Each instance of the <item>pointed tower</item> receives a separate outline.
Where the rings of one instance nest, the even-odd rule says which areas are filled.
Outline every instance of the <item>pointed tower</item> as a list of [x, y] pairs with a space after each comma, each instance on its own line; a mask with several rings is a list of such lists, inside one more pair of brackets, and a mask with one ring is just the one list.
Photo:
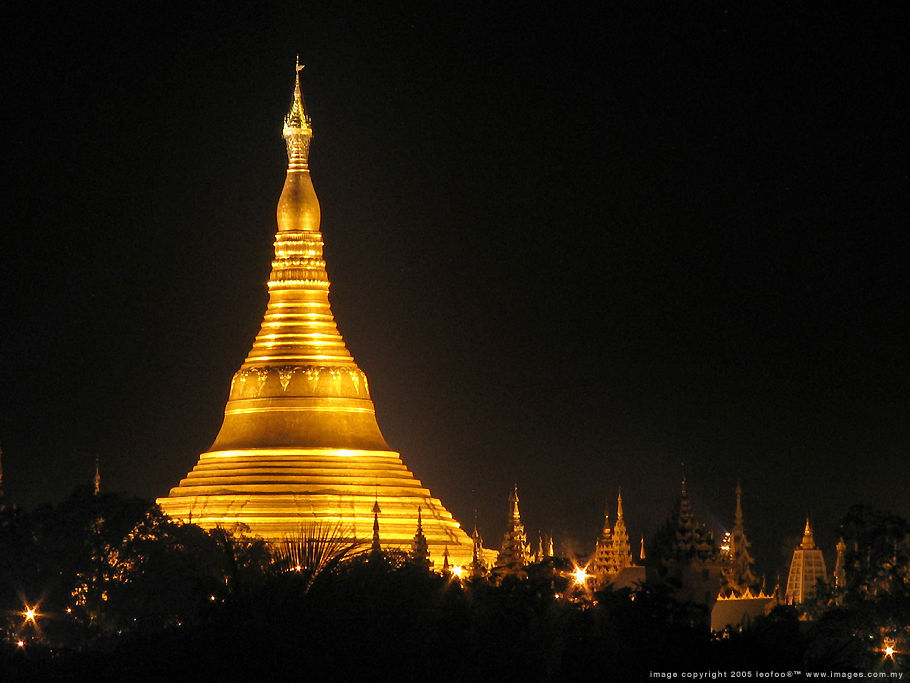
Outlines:
[[595, 551], [593, 569], [594, 573], [602, 573], [608, 570], [610, 554], [612, 547], [612, 527], [610, 523], [609, 505], [605, 505], [604, 515], [604, 519], [601, 531], [595, 542]]
[[592, 573], [598, 586], [606, 585], [609, 581], [611, 575], [612, 557], [612, 530], [610, 522], [609, 506], [605, 505], [603, 526], [600, 535], [596, 538], [594, 557], [592, 565]]
[[752, 570], [754, 560], [748, 550], [751, 544], [746, 537], [744, 526], [742, 507], [742, 488], [738, 481], [736, 489], [736, 503], [733, 528], [730, 533], [729, 550], [727, 554], [724, 575], [725, 584], [737, 595], [742, 595], [748, 590], [754, 593], [759, 589], [759, 582]]
[[477, 526], [476, 515], [475, 511], [475, 519], [474, 528], [472, 536], [473, 545], [471, 569], [471, 575], [475, 578], [481, 577], [487, 575], [487, 566], [484, 560], [484, 555], [483, 540]]
[[519, 570], [529, 563], [530, 557], [529, 548], [524, 528], [520, 517], [519, 502], [516, 483], [509, 497], [509, 504], [510, 508], [507, 532], [504, 536], [500, 551], [497, 559], [496, 566], [512, 570]]
[[802, 541], [799, 546], [795, 549], [791, 560], [785, 596], [786, 604], [803, 604], [816, 596], [818, 581], [827, 582], [826, 567], [822, 551], [816, 547], [809, 519], [807, 518]]
[[613, 528], [612, 549], [612, 555], [611, 562], [614, 572], [617, 573], [623, 569], [632, 565], [631, 550], [627, 531], [625, 526], [622, 496], [620, 489], [617, 500], [617, 521]]
[[427, 569], [430, 565], [429, 554], [427, 541], [422, 528], [422, 517], [420, 505], [418, 506], [417, 529], [412, 541], [410, 557], [414, 561]]
[[674, 595], [677, 599], [705, 605], [709, 614], [721, 586], [722, 564], [720, 553], [714, 542], [714, 536], [695, 516], [687, 488], [687, 481], [684, 476], [677, 506], [666, 523], [656, 535], [649, 560], [646, 564], [648, 581], [660, 582], [670, 580], [675, 584]]
[[320, 228], [320, 208], [308, 167], [308, 154], [313, 132], [300, 90], [299, 64], [291, 105], [282, 127], [288, 155], [287, 175], [277, 206], [277, 230], [268, 285], [269, 300], [262, 324], [246, 360], [233, 377], [221, 429], [209, 450], [201, 455], [194, 469], [158, 503], [168, 515], [209, 528], [241, 523], [270, 541], [280, 541], [297, 531], [302, 520], [322, 520], [360, 529], [369, 528], [374, 493], [384, 509], [382, 547], [409, 547], [419, 505], [424, 511], [423, 527], [430, 550], [447, 545], [454, 562], [465, 564], [472, 558], [472, 542], [449, 512], [402, 463], [399, 454], [389, 449], [378, 426], [366, 376], [357, 366], [338, 330], [329, 302], [329, 287]]
[[846, 589], [846, 545], [843, 538], [840, 538], [836, 546], [836, 561], [834, 575], [835, 587], [839, 589]]
[[95, 464], [95, 471], [93, 479], [93, 494], [96, 496], [100, 495], [101, 489], [100, 461], [100, 456], [96, 455]]
[[381, 552], [379, 517], [381, 510], [377, 499], [376, 499], [372, 508], [373, 516], [373, 529], [371, 543], [371, 553], [377, 554]]

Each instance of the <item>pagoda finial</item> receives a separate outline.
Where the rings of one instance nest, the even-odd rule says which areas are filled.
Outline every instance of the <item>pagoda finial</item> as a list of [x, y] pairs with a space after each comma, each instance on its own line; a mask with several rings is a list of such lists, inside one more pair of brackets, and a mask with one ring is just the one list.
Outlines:
[[300, 80], [300, 73], [305, 66], [299, 63], [299, 55], [295, 62], [295, 87], [289, 112], [284, 118], [283, 135], [286, 141], [289, 163], [288, 170], [306, 170], [308, 166], [308, 154], [310, 141], [313, 135], [310, 119], [306, 111], [302, 95]]
[[513, 489], [509, 497], [510, 509], [510, 520], [514, 522], [520, 522], [519, 501], [517, 490], [517, 483], [513, 485]]
[[815, 544], [813, 532], [811, 528], [809, 517], [807, 515], [804, 531], [803, 538], [800, 547], [806, 549], [810, 549], [815, 548]]
[[621, 486], [619, 489], [617, 501], [617, 521], [623, 521], [623, 507], [622, 503]]

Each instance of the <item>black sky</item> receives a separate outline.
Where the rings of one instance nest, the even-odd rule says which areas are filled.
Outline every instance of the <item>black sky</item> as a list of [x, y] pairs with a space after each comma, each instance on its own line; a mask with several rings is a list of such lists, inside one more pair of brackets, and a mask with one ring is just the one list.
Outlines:
[[601, 522], [604, 502], [622, 485], [631, 534], [651, 534], [673, 506], [684, 461], [698, 512], [706, 523], [729, 526], [737, 477], [742, 480], [747, 526], [762, 571], [778, 571], [785, 539], [799, 536], [806, 513], [813, 515], [819, 541], [832, 547], [837, 521], [851, 503], [867, 502], [908, 517], [908, 314], [907, 15], [842, 15], [775, 4], [598, 10], [493, 10], [480, 3], [433, 9], [391, 4], [358, 10], [317, 3], [192, 3], [178, 11], [143, 6], [96, 12], [75, 6], [7, 14], [4, 59], [5, 224], [2, 246], [0, 423], [5, 489], [26, 507], [60, 499], [91, 478], [95, 453], [101, 456], [105, 488], [151, 497], [163, 495], [190, 469], [218, 431], [230, 378], [247, 353], [264, 311], [276, 204], [287, 161], [279, 131], [291, 94], [294, 54], [307, 64], [302, 84], [315, 131], [310, 164], [321, 204], [333, 309], [351, 352], [368, 375], [383, 433], [411, 469], [469, 527], [475, 506], [488, 545], [497, 545], [505, 524], [507, 491], [517, 481], [526, 525], [590, 546]]

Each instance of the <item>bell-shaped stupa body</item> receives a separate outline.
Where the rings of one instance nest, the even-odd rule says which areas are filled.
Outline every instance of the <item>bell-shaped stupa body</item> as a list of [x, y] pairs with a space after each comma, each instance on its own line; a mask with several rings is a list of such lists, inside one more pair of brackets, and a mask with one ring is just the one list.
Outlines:
[[285, 119], [284, 133], [289, 159], [286, 180], [278, 203], [275, 253], [268, 284], [269, 300], [261, 328], [244, 363], [232, 379], [224, 420], [214, 443], [177, 487], [157, 502], [168, 515], [209, 528], [244, 523], [256, 534], [276, 542], [299, 532], [302, 525], [314, 522], [334, 524], [367, 542], [372, 534], [374, 504], [380, 504], [379, 529], [382, 548], [409, 549], [422, 508], [422, 527], [431, 557], [441, 560], [446, 547], [452, 563], [468, 565], [472, 556], [472, 541], [438, 499], [404, 466], [398, 453], [390, 450], [379, 429], [365, 374], [358, 368], [339, 333], [329, 303], [329, 287], [320, 228], [320, 208], [308, 167], [308, 153], [313, 131], [300, 94], [299, 68], [290, 112]]

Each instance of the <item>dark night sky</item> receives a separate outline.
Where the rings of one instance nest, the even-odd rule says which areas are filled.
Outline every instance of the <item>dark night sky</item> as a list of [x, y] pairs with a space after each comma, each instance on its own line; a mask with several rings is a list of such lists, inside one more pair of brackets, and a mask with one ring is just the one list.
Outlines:
[[304, 91], [315, 132], [310, 164], [322, 208], [333, 308], [348, 347], [368, 375], [382, 431], [406, 463], [467, 527], [476, 506], [487, 545], [496, 546], [504, 529], [509, 487], [518, 482], [526, 526], [590, 547], [601, 523], [604, 501], [622, 487], [632, 537], [652, 533], [674, 505], [684, 460], [697, 510], [705, 523], [730, 525], [737, 477], [742, 480], [747, 527], [761, 571], [777, 572], [809, 513], [830, 553], [838, 520], [851, 503], [866, 502], [910, 517], [907, 303], [910, 298], [908, 223], [906, 16], [849, 16], [785, 6], [611, 9], [598, 16], [562, 9], [508, 11], [470, 4], [430, 10], [390, 5], [357, 11], [320, 4], [192, 3], [179, 13], [147, 7], [88, 12], [79, 6], [5, 16], [3, 94], [5, 190], [0, 337], [0, 432], [6, 493], [23, 506], [58, 500], [91, 478], [95, 453], [101, 456], [105, 489], [161, 496], [189, 470], [218, 431], [231, 376], [245, 357], [264, 311], [276, 205], [286, 165], [280, 122], [290, 100], [295, 52], [305, 61]]

